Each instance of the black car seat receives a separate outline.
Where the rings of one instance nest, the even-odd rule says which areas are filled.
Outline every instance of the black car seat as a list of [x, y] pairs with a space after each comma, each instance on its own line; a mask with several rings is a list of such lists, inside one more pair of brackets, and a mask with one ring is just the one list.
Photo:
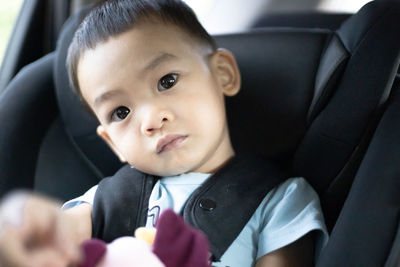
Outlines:
[[301, 12], [294, 12], [278, 13], [280, 12], [270, 13], [266, 14], [256, 20], [251, 27], [253, 28], [276, 27], [285, 27], [308, 28], [314, 28], [329, 29], [333, 31], [338, 29], [345, 20], [349, 18], [353, 14], [349, 13], [334, 13], [326, 12], [306, 11]]
[[318, 265], [322, 267], [347, 266], [378, 266], [395, 267], [400, 266], [400, 137], [400, 74], [396, 80], [388, 102], [388, 106], [381, 119], [358, 171], [344, 206], [332, 232], [330, 239], [321, 256]]
[[[242, 75], [243, 84], [241, 92], [235, 97], [227, 100], [228, 117], [233, 145], [238, 152], [254, 151], [262, 153], [291, 169], [293, 175], [304, 176], [314, 187], [320, 195], [329, 228], [333, 226], [344, 202], [376, 126], [387, 103], [399, 64], [399, 30], [396, 21], [400, 13], [398, 4], [371, 2], [348, 20], [338, 31], [301, 29], [266, 29], [246, 33], [221, 36], [216, 37], [219, 44], [233, 51], [236, 56]], [[71, 18], [66, 24], [59, 39], [57, 51], [25, 68], [10, 84], [0, 98], [0, 195], [19, 187], [30, 188], [65, 200], [80, 194], [106, 176], [116, 171], [121, 165], [110, 151], [95, 134], [96, 121], [81, 106], [69, 87], [65, 66], [66, 51], [74, 30], [84, 14], [86, 9]]]
[[[228, 99], [227, 106], [232, 140], [238, 150], [256, 150], [272, 158], [290, 162], [293, 176], [303, 176], [310, 182], [320, 195], [329, 230], [333, 227], [350, 187], [357, 169], [389, 95], [399, 63], [400, 38], [397, 18], [400, 12], [398, 4], [371, 2], [348, 20], [335, 32], [312, 30], [303, 31], [287, 30], [263, 30], [264, 36], [257, 31], [252, 34], [246, 33], [246, 39], [257, 38], [260, 42], [246, 41], [246, 45], [236, 36], [219, 37], [219, 43], [228, 47], [237, 55], [239, 66], [253, 66], [241, 69], [243, 77], [243, 91], [236, 98]], [[265, 51], [264, 59], [266, 63], [259, 63], [260, 51]], [[319, 54], [321, 47], [319, 41], [324, 43], [323, 53]], [[262, 126], [254, 131], [254, 122], [258, 127], [262, 122]], [[244, 104], [247, 110], [240, 108]], [[255, 99], [262, 99], [261, 104]]]
[[[399, 68], [400, 34], [398, 19], [400, 12], [400, 3], [382, 2], [370, 2], [341, 26], [331, 40], [321, 61], [316, 79], [315, 94], [321, 93], [319, 100], [314, 97], [311, 107], [325, 102], [323, 110], [309, 113], [309, 119], [313, 120], [294, 155], [293, 168], [294, 174], [305, 176], [320, 194], [322, 204], [326, 211], [326, 221], [330, 229], [336, 220], [352, 182], [356, 171], [367, 147], [372, 134], [387, 102], [397, 72]], [[332, 67], [338, 65], [344, 55], [348, 54], [341, 77], [337, 79], [332, 75], [327, 75], [331, 80], [321, 79], [324, 75], [332, 73]], [[328, 83], [323, 91], [318, 90], [318, 84], [323, 84]], [[328, 101], [324, 101], [324, 94], [332, 94]], [[334, 90], [328, 88], [332, 86]]]

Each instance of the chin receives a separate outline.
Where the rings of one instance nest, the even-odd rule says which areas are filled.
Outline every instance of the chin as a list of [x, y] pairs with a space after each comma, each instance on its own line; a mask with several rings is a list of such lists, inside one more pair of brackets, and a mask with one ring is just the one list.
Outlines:
[[153, 168], [142, 168], [139, 166], [135, 166], [134, 164], [130, 164], [140, 171], [145, 173], [148, 174], [162, 177], [173, 176], [179, 175], [190, 171], [190, 168], [185, 168], [181, 166], [177, 167], [171, 167], [171, 165], [170, 164], [168, 168], [154, 168], [154, 165], [152, 166]]
[[136, 164], [132, 163], [131, 165], [137, 169], [147, 174], [159, 176], [163, 177], [180, 175], [181, 174], [196, 171], [199, 167], [199, 162], [202, 162], [202, 160], [194, 157], [193, 155], [187, 156], [188, 153], [185, 153], [185, 155], [179, 154], [171, 154], [169, 155], [165, 155], [166, 157], [154, 159], [150, 159], [146, 162], [150, 162], [153, 164]]
[[158, 171], [154, 170], [149, 172], [145, 172], [147, 173], [163, 177], [171, 176], [175, 176], [193, 171], [194, 168], [191, 166], [177, 166], [175, 167], [165, 168], [161, 170]]
[[181, 174], [186, 173], [191, 171], [190, 168], [172, 168], [174, 169], [165, 170], [157, 172], [154, 172], [153, 175], [155, 175], [163, 177], [172, 176], [176, 176]]

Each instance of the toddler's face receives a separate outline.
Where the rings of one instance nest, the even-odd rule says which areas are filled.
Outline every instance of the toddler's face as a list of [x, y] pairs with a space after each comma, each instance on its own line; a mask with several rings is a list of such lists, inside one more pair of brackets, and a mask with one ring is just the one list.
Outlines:
[[[143, 172], [162, 176], [178, 174], [191, 171], [204, 172], [212, 172], [227, 160], [234, 154], [229, 137], [224, 106], [224, 94], [233, 95], [239, 90], [240, 80], [233, 56], [227, 51], [214, 52], [198, 44], [177, 27], [167, 24], [146, 22], [127, 32], [98, 45], [94, 49], [86, 51], [81, 58], [78, 67], [78, 78], [83, 96], [100, 121], [98, 132], [121, 158]], [[235, 78], [237, 84], [231, 85]]]

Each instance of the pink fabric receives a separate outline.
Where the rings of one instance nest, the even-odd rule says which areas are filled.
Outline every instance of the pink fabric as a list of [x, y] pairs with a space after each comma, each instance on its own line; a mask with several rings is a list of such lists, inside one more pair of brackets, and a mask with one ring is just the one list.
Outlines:
[[129, 236], [125, 236], [116, 239], [107, 245], [107, 249], [106, 253], [102, 258], [96, 265], [98, 267], [166, 267], [160, 260], [152, 251], [150, 245], [144, 241], [140, 239]]
[[167, 267], [210, 267], [209, 256], [209, 247], [207, 238], [202, 232], [187, 225], [180, 216], [176, 215], [172, 210], [165, 210], [157, 221], [157, 230], [152, 253], [148, 244], [144, 244], [144, 241], [138, 240], [132, 237], [125, 237], [119, 238], [109, 244], [97, 239], [93, 239], [86, 241], [82, 244], [82, 249], [86, 260], [78, 267], [87, 267], [104, 266], [108, 267], [119, 266], [135, 266], [148, 267], [164, 265]]

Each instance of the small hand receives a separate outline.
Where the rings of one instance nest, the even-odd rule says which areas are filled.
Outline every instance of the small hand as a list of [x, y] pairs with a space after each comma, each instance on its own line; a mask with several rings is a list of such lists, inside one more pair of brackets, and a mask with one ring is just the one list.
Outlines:
[[25, 192], [13, 193], [4, 199], [0, 205], [0, 266], [67, 266], [71, 264], [76, 264], [80, 259], [80, 254], [78, 245], [74, 243], [71, 237], [71, 230], [66, 217], [60, 209], [59, 204], [46, 198]]

